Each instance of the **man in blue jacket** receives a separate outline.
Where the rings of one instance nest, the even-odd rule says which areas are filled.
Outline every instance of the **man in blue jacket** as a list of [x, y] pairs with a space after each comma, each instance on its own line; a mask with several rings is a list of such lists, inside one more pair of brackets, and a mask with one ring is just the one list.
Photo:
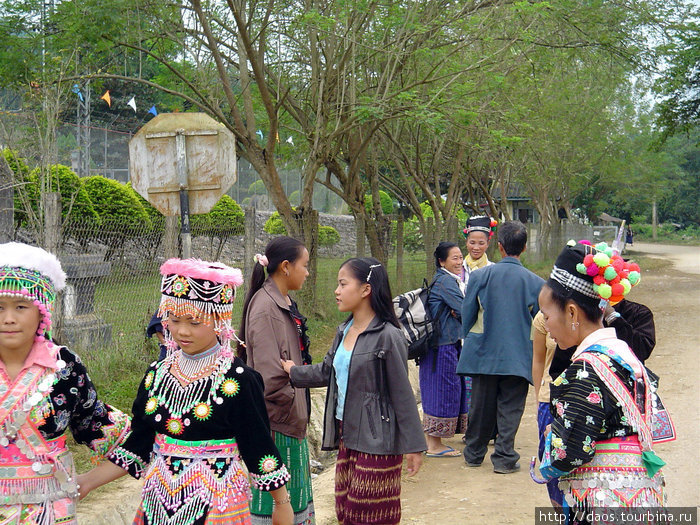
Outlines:
[[465, 342], [457, 368], [457, 374], [472, 376], [472, 391], [465, 442], [464, 455], [467, 466], [480, 467], [487, 451], [487, 445], [497, 424], [498, 434], [491, 459], [496, 473], [508, 474], [519, 470], [519, 455], [514, 448], [514, 441], [524, 410], [529, 385], [532, 381], [532, 358], [531, 325], [538, 308], [537, 298], [544, 280], [523, 267], [519, 259], [526, 246], [528, 232], [520, 221], [507, 221], [498, 230], [498, 246], [503, 259], [496, 264], [475, 271], [470, 277], [462, 309], [462, 330]]

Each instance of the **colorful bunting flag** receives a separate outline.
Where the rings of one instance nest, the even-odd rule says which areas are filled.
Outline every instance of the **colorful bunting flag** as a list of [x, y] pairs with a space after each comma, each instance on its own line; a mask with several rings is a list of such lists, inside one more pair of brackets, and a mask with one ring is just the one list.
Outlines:
[[106, 102], [111, 109], [111, 99], [109, 90], [107, 90], [100, 98]]
[[257, 130], [256, 134], [259, 135], [261, 140], [265, 139], [264, 138], [263, 132], [261, 130]]
[[148, 113], [150, 113], [154, 115], [155, 116], [159, 115], [158, 114], [157, 110], [155, 105], [154, 105], [149, 109]]
[[292, 145], [293, 147], [294, 145], [294, 143], [292, 135], [291, 137], [290, 135], [286, 141], [288, 143]]
[[127, 102], [127, 105], [131, 107], [135, 113], [137, 111], [135, 99], [135, 96], [131, 96], [133, 97]]
[[75, 93], [79, 98], [81, 102], [84, 102], [84, 98], [78, 84], [74, 84], [73, 88], [72, 89], [73, 93]]

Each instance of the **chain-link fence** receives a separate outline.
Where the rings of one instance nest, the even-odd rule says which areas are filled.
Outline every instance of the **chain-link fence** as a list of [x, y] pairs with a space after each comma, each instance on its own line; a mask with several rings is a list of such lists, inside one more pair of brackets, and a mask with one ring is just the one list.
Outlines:
[[[181, 255], [178, 244], [179, 222], [177, 218], [159, 218], [140, 223], [85, 221], [71, 221], [63, 225], [55, 246], [68, 277], [68, 284], [59, 308], [57, 337], [62, 342], [83, 351], [96, 347], [115, 346], [126, 352], [155, 346], [145, 343], [145, 329], [159, 302], [160, 265], [167, 257]], [[263, 230], [270, 214], [247, 209], [245, 225], [236, 227], [204, 221], [192, 221], [192, 254], [206, 260], [218, 260], [243, 270], [246, 283], [239, 289], [234, 311], [235, 325], [239, 319], [252, 265], [252, 255], [262, 251], [273, 235]], [[361, 243], [357, 243], [357, 226], [351, 217], [319, 215], [318, 224], [334, 225], [339, 239], [328, 246], [319, 246], [314, 282], [308, 281], [301, 293], [297, 294], [303, 312], [326, 324], [340, 322], [346, 315], [337, 311], [333, 291], [336, 287], [338, 267], [347, 257], [354, 256]], [[386, 234], [387, 251], [389, 255], [387, 267], [394, 294], [418, 287], [425, 277], [430, 277], [434, 269], [431, 249], [417, 249], [410, 250], [403, 246], [410, 233], [404, 226], [393, 223], [391, 232]], [[581, 225], [569, 225], [558, 229], [556, 239], [557, 253], [569, 238], [588, 238], [611, 241], [614, 236], [614, 228], [592, 228]], [[464, 248], [460, 225], [455, 220], [449, 221], [438, 230], [431, 219], [425, 232], [430, 238], [428, 246], [435, 246], [441, 240], [451, 240]], [[15, 236], [18, 240], [40, 245], [28, 232], [20, 229]], [[529, 246], [538, 249], [536, 230], [531, 229]], [[528, 261], [535, 261], [532, 251], [528, 255]], [[364, 251], [369, 254], [369, 246], [365, 244]]]

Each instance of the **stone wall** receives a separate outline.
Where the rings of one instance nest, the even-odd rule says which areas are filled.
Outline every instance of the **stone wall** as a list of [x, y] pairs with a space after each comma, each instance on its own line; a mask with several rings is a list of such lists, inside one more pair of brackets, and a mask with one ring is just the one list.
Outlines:
[[[334, 215], [319, 213], [319, 226], [330, 226], [336, 229], [340, 238], [339, 242], [332, 246], [320, 248], [319, 253], [321, 257], [349, 257], [356, 254], [356, 229], [354, 216], [346, 215]], [[244, 257], [244, 235], [239, 235], [232, 238], [226, 243], [219, 259], [229, 263], [240, 263]], [[266, 245], [275, 235], [268, 234], [263, 229], [266, 222], [273, 212], [256, 210], [255, 229], [255, 238], [256, 252], [262, 253]], [[192, 241], [193, 254], [202, 258], [213, 258], [216, 254], [211, 254], [211, 243], [209, 237], [194, 237]]]

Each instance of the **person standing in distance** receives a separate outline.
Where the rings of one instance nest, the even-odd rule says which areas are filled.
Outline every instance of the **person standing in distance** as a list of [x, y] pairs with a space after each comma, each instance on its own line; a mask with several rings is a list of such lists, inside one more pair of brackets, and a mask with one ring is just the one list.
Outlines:
[[457, 369], [458, 374], [472, 376], [472, 391], [463, 456], [468, 466], [477, 467], [483, 462], [489, 441], [497, 424], [498, 436], [491, 459], [496, 473], [507, 474], [519, 470], [519, 455], [514, 448], [514, 440], [524, 410], [528, 387], [532, 382], [532, 346], [530, 337], [532, 321], [538, 310], [537, 298], [544, 280], [523, 267], [519, 257], [526, 248], [527, 232], [523, 224], [518, 221], [507, 221], [498, 230], [498, 246], [503, 259], [496, 264], [479, 270], [471, 275], [462, 308], [462, 331], [465, 341]]

